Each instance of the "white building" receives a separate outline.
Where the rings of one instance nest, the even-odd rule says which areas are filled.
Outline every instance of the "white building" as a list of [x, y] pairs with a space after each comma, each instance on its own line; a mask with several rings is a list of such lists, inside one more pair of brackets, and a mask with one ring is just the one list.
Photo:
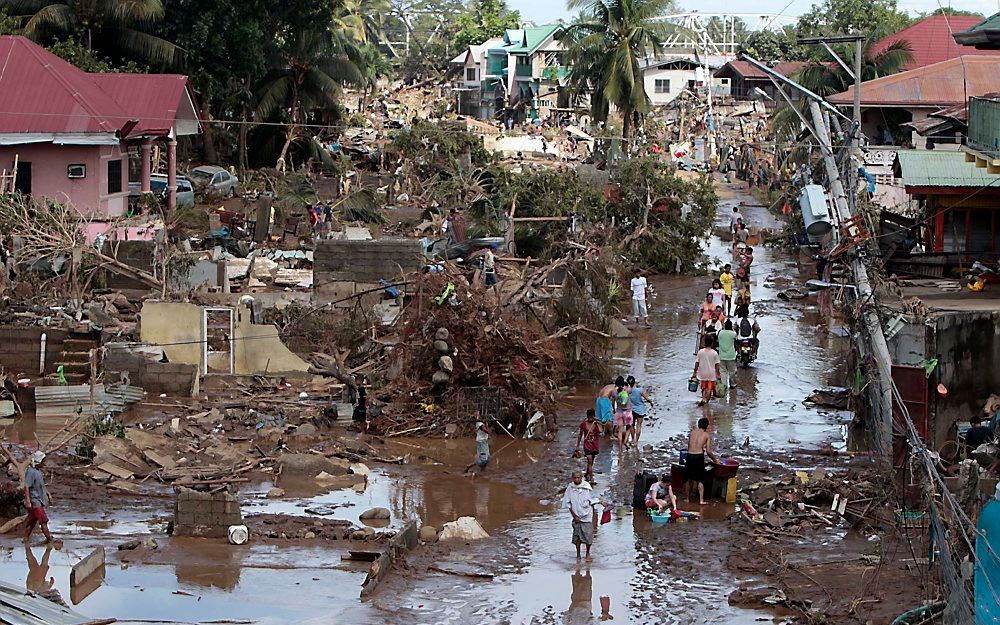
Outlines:
[[[640, 62], [640, 68], [643, 73], [644, 86], [647, 94], [654, 106], [662, 106], [670, 103], [685, 90], [699, 94], [706, 86], [708, 77], [712, 69], [710, 64], [707, 70], [705, 65], [690, 58], [674, 57], [654, 59], [647, 59]], [[713, 81], [713, 88], [717, 94], [720, 86], [717, 81]]]

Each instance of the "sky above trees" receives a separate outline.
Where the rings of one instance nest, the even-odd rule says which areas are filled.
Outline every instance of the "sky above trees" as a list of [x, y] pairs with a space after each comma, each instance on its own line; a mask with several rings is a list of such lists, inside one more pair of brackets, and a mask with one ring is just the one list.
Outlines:
[[[708, 0], [679, 0], [680, 6], [687, 8], [697, 6], [699, 11], [706, 12], [720, 11], [780, 13], [797, 16], [807, 12], [816, 0], [792, 0], [790, 5], [788, 0]], [[1000, 11], [1000, 2], [996, 0], [941, 0], [940, 4], [935, 0], [899, 0], [899, 8], [913, 14], [922, 12], [929, 13], [941, 6], [979, 12], [987, 16]], [[506, 0], [511, 9], [520, 11], [523, 19], [531, 20], [539, 24], [562, 18], [568, 20], [572, 17], [563, 0]]]

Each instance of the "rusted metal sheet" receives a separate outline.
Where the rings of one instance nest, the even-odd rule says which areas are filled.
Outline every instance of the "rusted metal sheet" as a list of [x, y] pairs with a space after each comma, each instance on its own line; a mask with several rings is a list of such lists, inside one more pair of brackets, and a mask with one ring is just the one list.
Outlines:
[[[927, 444], [929, 438], [930, 425], [929, 418], [929, 385], [925, 370], [921, 367], [892, 365], [892, 378], [921, 440]], [[905, 429], [906, 425], [897, 404], [893, 403], [893, 416], [896, 430]]]

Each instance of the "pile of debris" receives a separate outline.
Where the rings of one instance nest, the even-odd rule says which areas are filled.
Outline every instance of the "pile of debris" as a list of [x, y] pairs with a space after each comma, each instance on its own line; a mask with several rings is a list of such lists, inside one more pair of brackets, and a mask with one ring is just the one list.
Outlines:
[[759, 482], [740, 492], [742, 516], [754, 525], [755, 534], [764, 540], [791, 536], [801, 536], [800, 532], [834, 526], [848, 526], [860, 531], [871, 531], [895, 526], [900, 517], [893, 502], [891, 484], [887, 484], [885, 478], [874, 472], [859, 472], [852, 469], [840, 474], [829, 474], [821, 467], [809, 474], [804, 471], [796, 471], [795, 475], [782, 479]]

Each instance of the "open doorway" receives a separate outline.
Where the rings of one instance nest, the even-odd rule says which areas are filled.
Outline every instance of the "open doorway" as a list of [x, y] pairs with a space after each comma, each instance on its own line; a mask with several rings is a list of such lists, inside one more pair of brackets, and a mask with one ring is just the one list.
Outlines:
[[234, 325], [233, 310], [229, 308], [205, 308], [203, 312], [202, 328], [204, 337], [203, 374], [232, 374], [234, 370], [234, 362], [232, 340]]

